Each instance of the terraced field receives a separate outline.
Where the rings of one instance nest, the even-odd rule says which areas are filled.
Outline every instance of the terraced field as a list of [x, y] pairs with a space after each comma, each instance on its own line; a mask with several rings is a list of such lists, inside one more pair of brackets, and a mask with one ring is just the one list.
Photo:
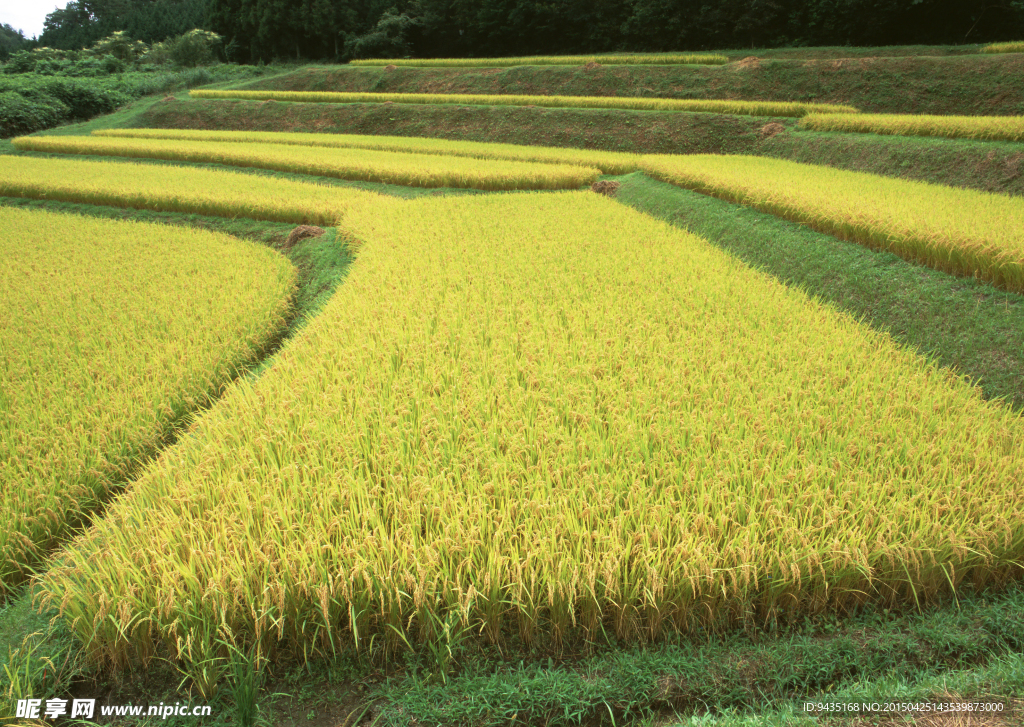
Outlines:
[[139, 459], [162, 443], [186, 413], [212, 398], [243, 367], [255, 360], [281, 330], [288, 314], [296, 274], [287, 260], [272, 251], [222, 235], [150, 225], [0, 208], [3, 253], [0, 268], [0, 317], [4, 322], [0, 368], [4, 414], [0, 431], [0, 478], [5, 484], [0, 501], [0, 591], [10, 593], [61, 537], [106, 499], [112, 489], [132, 475]]
[[[957, 188], [948, 168], [922, 183], [888, 171], [867, 172], [744, 154], [658, 154], [618, 149], [505, 143], [497, 127], [488, 142], [320, 130], [256, 131], [234, 117], [229, 128], [103, 128], [16, 138], [0, 153], [0, 257], [2, 517], [0, 634], [11, 645], [0, 659], [0, 718], [47, 678], [66, 652], [81, 660], [75, 690], [104, 674], [154, 674], [177, 687], [116, 686], [127, 702], [184, 695], [237, 711], [239, 723], [252, 724], [256, 701], [278, 704], [290, 669], [349, 686], [337, 724], [618, 724], [631, 714], [697, 720], [696, 703], [747, 709], [779, 724], [859, 725], [786, 713], [807, 700], [875, 698], [900, 678], [906, 699], [972, 698], [1023, 695], [1024, 406], [1024, 199], [1018, 194]], [[851, 114], [813, 102], [710, 101], [608, 96], [600, 103], [696, 114], [773, 114], [761, 133], [842, 143], [928, 133], [977, 139], [913, 140], [927, 154], [943, 145], [991, 144], [1013, 159], [1017, 117], [959, 119]], [[10, 627], [5, 615], [35, 603], [53, 618], [43, 636]], [[415, 101], [460, 114], [458, 94], [430, 94]], [[302, 97], [326, 105], [382, 100], [323, 92]], [[196, 91], [229, 109], [242, 91]], [[298, 99], [289, 91], [252, 91], [256, 98]], [[624, 664], [587, 667], [596, 651]], [[261, 246], [196, 225], [260, 238]], [[321, 300], [296, 317], [298, 300]]]

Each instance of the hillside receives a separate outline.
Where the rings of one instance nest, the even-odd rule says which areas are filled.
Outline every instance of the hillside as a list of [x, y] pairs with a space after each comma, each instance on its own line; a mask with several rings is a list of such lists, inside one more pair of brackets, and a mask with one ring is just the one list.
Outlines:
[[[0, 722], [22, 696], [101, 695], [106, 704], [212, 704], [212, 717], [110, 723], [116, 725], [343, 727], [1015, 727], [1024, 704], [1024, 445], [1024, 142], [806, 131], [798, 118], [691, 112], [442, 104], [288, 102], [201, 98], [184, 91], [144, 98], [108, 115], [0, 143], [0, 207], [12, 242], [31, 236], [38, 217], [54, 230], [28, 259], [11, 243], [10, 288], [30, 303], [47, 285], [20, 286], [26, 270], [57, 277], [74, 231], [65, 215], [145, 235], [157, 252], [171, 249], [171, 227], [215, 232], [267, 255], [294, 277], [288, 314], [233, 381], [173, 420], [154, 457], [108, 477], [105, 493], [26, 555], [10, 556], [18, 573], [0, 586]], [[215, 84], [233, 90], [648, 97], [840, 103], [877, 113], [1024, 117], [1024, 54], [980, 55], [976, 45], [731, 50], [726, 66], [532, 66], [489, 68], [308, 66]], [[205, 265], [240, 268], [230, 257], [192, 254], [183, 273], [152, 259], [146, 284], [230, 309], [245, 296], [191, 285]], [[932, 713], [808, 714], [807, 703], [999, 703], [1000, 712], [958, 722]], [[118, 287], [124, 268], [96, 266], [95, 289]], [[186, 307], [174, 302], [152, 316], [158, 328]], [[92, 294], [93, 321], [98, 331], [106, 298]], [[167, 133], [171, 130], [280, 132], [275, 134]], [[22, 348], [42, 346], [26, 328]]]
[[528, 66], [503, 69], [424, 68], [310, 67], [267, 79], [259, 79], [235, 86], [239, 89], [413, 93], [441, 93], [597, 96], [645, 96], [665, 98], [810, 101], [853, 105], [865, 112], [974, 115], [1016, 115], [1024, 113], [1024, 54], [995, 55], [833, 58], [738, 60], [723, 66]]

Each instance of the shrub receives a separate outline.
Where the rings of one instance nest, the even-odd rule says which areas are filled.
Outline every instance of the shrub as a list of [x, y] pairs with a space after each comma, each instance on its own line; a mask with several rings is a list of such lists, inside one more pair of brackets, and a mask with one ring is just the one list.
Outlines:
[[69, 111], [68, 107], [59, 101], [50, 97], [30, 99], [14, 91], [2, 91], [0, 95], [0, 139], [28, 133], [57, 125], [67, 118]]

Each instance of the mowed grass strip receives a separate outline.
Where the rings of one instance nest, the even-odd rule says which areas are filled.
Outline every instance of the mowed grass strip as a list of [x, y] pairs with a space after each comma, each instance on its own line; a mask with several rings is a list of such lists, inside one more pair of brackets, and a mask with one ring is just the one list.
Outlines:
[[193, 98], [206, 98], [334, 103], [377, 103], [508, 106], [530, 106], [560, 108], [599, 108], [713, 113], [722, 114], [785, 117], [799, 117], [811, 112], [828, 113], [857, 113], [857, 109], [851, 106], [803, 102], [667, 99], [655, 98], [606, 96], [605, 97], [465, 94], [374, 93], [364, 92], [318, 92], [196, 89], [189, 92]]
[[257, 382], [239, 382], [198, 422], [188, 440], [164, 454], [45, 577], [44, 586], [99, 661], [122, 665], [164, 644], [210, 690], [202, 666], [220, 653], [216, 639], [227, 632], [267, 650], [279, 646], [303, 654], [411, 642], [441, 643], [459, 624], [497, 643], [515, 634], [531, 644], [541, 631], [562, 640], [607, 630], [633, 642], [753, 614], [814, 612], [863, 602], [922, 602], [966, 578], [982, 584], [1005, 577], [1024, 554], [1024, 518], [1017, 484], [1024, 476], [1024, 430], [1018, 416], [958, 378], [854, 320], [750, 268], [700, 239], [590, 192], [390, 201], [349, 211], [347, 228], [364, 242], [344, 286]]
[[686, 156], [648, 155], [642, 161], [642, 170], [655, 178], [775, 214], [847, 240], [858, 242], [953, 274], [979, 278], [1017, 293], [1024, 291], [1024, 199], [993, 193], [960, 189], [788, 161], [747, 156], [699, 155]]
[[350, 66], [386, 66], [391, 65], [407, 67], [504, 67], [548, 65], [584, 65], [590, 63], [606, 65], [722, 65], [728, 62], [728, 56], [714, 54], [619, 54], [485, 58], [454, 58], [414, 59], [363, 59], [349, 61]]
[[599, 168], [603, 174], [626, 174], [638, 170], [640, 161], [640, 154], [584, 149], [450, 140], [433, 138], [347, 134], [208, 130], [184, 129], [109, 129], [92, 132], [97, 136], [109, 137], [229, 142], [252, 144], [277, 144], [365, 149], [486, 159], [573, 165]]
[[67, 530], [100, 504], [112, 488], [164, 439], [185, 414], [197, 408], [270, 344], [285, 324], [295, 286], [296, 270], [283, 256], [267, 248], [215, 233], [143, 223], [102, 220], [71, 215], [0, 207], [0, 445], [0, 594], [26, 579], [30, 570]]
[[1001, 141], [1024, 141], [1024, 117], [986, 116], [951, 116], [884, 114], [809, 114], [801, 119], [799, 124], [801, 128], [824, 132], [849, 132], [912, 136], [923, 136]]
[[374, 199], [378, 196], [368, 192], [220, 170], [133, 163], [27, 157], [4, 155], [0, 157], [0, 196], [43, 199], [169, 212], [179, 212], [304, 224], [336, 225], [348, 206], [358, 200]]
[[354, 181], [374, 182], [416, 187], [446, 187], [489, 190], [575, 189], [594, 181], [601, 173], [598, 168], [500, 160], [482, 160], [463, 157], [381, 151], [369, 149], [298, 146], [293, 145], [140, 138], [115, 138], [67, 136], [16, 137], [12, 142], [18, 150], [55, 153], [101, 155], [212, 163], [332, 177]]
[[1009, 53], [1024, 53], [1024, 41], [1012, 42], [995, 43], [984, 46], [980, 51], [986, 54]]

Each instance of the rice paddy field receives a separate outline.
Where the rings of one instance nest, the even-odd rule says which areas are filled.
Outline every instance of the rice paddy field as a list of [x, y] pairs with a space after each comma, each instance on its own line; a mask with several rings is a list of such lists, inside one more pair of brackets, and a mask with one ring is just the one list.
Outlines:
[[799, 117], [809, 113], [856, 113], [857, 109], [847, 105], [776, 101], [769, 102], [724, 100], [696, 100], [649, 98], [601, 97], [582, 97], [522, 95], [441, 94], [313, 92], [197, 89], [189, 93], [196, 98], [207, 98], [329, 103], [373, 103], [508, 106], [528, 106], [552, 108], [606, 108], [640, 110], [659, 110], [698, 113], [720, 113], [742, 115], [782, 117]]
[[[882, 727], [866, 715], [808, 714], [806, 703], [961, 700], [1002, 705], [987, 724], [1010, 727], [1024, 705], [1024, 196], [964, 187], [938, 160], [940, 151], [968, 149], [986, 159], [1024, 159], [1013, 117], [860, 114], [842, 99], [766, 101], [420, 93], [413, 102], [451, 114], [446, 134], [397, 132], [384, 95], [205, 89], [182, 100], [154, 99], [127, 114], [0, 143], [0, 719], [18, 720], [18, 701], [97, 693], [113, 704], [213, 704], [213, 714], [188, 724], [523, 726], [597, 725]], [[654, 108], [730, 124], [743, 115], [768, 113], [755, 153], [679, 154], [599, 142], [508, 144], [501, 103], [552, 109], [534, 101], [614, 109], [608, 123], [643, 126]], [[851, 143], [887, 143], [895, 159], [934, 155], [927, 182], [892, 170], [846, 167], [826, 151]], [[282, 129], [268, 132], [234, 104], [240, 98], [300, 101]], [[219, 124], [182, 111], [180, 127], [146, 125], [159, 105], [218, 103], [229, 109]], [[376, 103], [379, 125], [331, 126], [307, 107]], [[463, 139], [464, 104], [493, 103], [486, 141]], [[770, 156], [774, 137], [820, 145], [820, 157], [797, 162]], [[481, 59], [397, 61], [415, 73], [461, 72]], [[498, 59], [507, 67], [616, 61], [583, 57]], [[711, 63], [709, 55], [633, 57], [629, 63]], [[933, 725], [899, 708], [907, 724]]]
[[52, 137], [19, 137], [11, 143], [20, 150], [161, 159], [175, 161], [204, 162], [332, 177], [356, 181], [377, 182], [416, 187], [451, 187], [487, 190], [554, 189], [576, 188], [595, 181], [601, 170], [589, 167], [500, 160], [479, 161], [470, 157], [286, 144], [244, 144], [203, 141], [85, 137]]
[[0, 314], [4, 322], [0, 372], [4, 413], [0, 435], [0, 477], [5, 484], [0, 501], [0, 591], [9, 592], [76, 521], [95, 508], [130, 474], [144, 452], [160, 445], [184, 414], [215, 395], [241, 368], [257, 358], [284, 326], [294, 286], [295, 271], [285, 258], [271, 250], [213, 233], [0, 207], [3, 252], [0, 270]]
[[1017, 116], [969, 117], [916, 115], [857, 114], [853, 115], [831, 114], [809, 114], [800, 120], [801, 127], [818, 131], [849, 132], [921, 136], [1019, 142], [1024, 140], [1024, 118]]

